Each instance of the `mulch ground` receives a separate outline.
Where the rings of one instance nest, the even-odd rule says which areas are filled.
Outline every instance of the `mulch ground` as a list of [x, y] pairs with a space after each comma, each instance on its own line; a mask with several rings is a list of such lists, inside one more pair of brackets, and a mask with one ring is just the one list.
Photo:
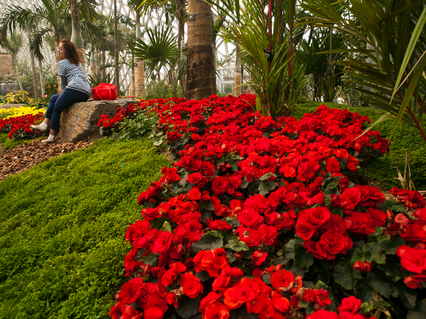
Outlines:
[[18, 145], [15, 148], [4, 151], [0, 143], [0, 182], [9, 175], [13, 175], [30, 168], [35, 165], [66, 153], [72, 152], [78, 149], [85, 148], [91, 145], [93, 141], [83, 141], [72, 143], [61, 143], [60, 141], [50, 144], [44, 144], [40, 141], [31, 141], [30, 143]]

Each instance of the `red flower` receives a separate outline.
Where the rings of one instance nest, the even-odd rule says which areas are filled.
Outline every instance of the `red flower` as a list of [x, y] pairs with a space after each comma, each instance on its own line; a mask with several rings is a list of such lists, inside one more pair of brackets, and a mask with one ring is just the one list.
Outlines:
[[137, 300], [138, 299], [141, 292], [141, 288], [143, 284], [142, 278], [137, 277], [123, 284], [121, 290], [116, 296], [117, 301], [122, 303], [129, 304]]
[[354, 297], [355, 296], [349, 296], [351, 297], [344, 298], [341, 303], [341, 306], [338, 307], [339, 312], [345, 311], [354, 314], [360, 309], [362, 301], [361, 300]]
[[203, 175], [201, 173], [197, 172], [188, 175], [187, 180], [188, 182], [193, 184], [197, 184], [203, 181]]
[[407, 246], [403, 245], [398, 247], [397, 251], [397, 255], [401, 258], [401, 265], [406, 269], [412, 272], [419, 274], [423, 273], [426, 269], [426, 249], [419, 249], [411, 248]]
[[213, 216], [211, 219], [206, 219], [207, 226], [212, 230], [217, 230], [224, 231], [229, 230], [234, 228], [231, 225], [224, 221], [220, 220], [213, 220]]
[[319, 289], [315, 289], [314, 292], [316, 297], [315, 300], [317, 303], [324, 307], [329, 305], [331, 304], [331, 300], [328, 298], [329, 294], [329, 291], [323, 288]]
[[353, 269], [358, 270], [363, 272], [367, 272], [371, 271], [371, 265], [370, 263], [366, 261], [366, 262], [357, 261], [353, 266]]
[[309, 240], [314, 234], [315, 230], [310, 223], [304, 222], [298, 222], [295, 228], [296, 228], [296, 234], [304, 240]]
[[274, 288], [276, 290], [280, 292], [285, 291], [291, 290], [293, 288], [294, 280], [294, 275], [290, 271], [283, 269], [281, 269], [272, 274], [271, 279], [271, 284]]
[[339, 319], [339, 317], [337, 313], [321, 309], [310, 315], [305, 318], [307, 319]]
[[252, 263], [256, 266], [260, 266], [261, 265], [265, 262], [268, 255], [267, 252], [258, 250], [257, 250], [252, 254], [251, 259]]
[[157, 239], [156, 239], [152, 248], [152, 252], [155, 252], [160, 254], [169, 249], [172, 241], [171, 239], [172, 233], [168, 232], [170, 231], [164, 231], [166, 232], [161, 232], [161, 233]]
[[302, 299], [307, 302], [309, 303], [314, 302], [316, 297], [313, 289], [309, 288], [303, 292]]
[[200, 280], [191, 273], [193, 272], [189, 272], [182, 275], [179, 283], [183, 288], [183, 293], [187, 295], [187, 296], [191, 298], [195, 298], [199, 296], [199, 294], [203, 292], [203, 286]]
[[212, 191], [214, 192], [215, 196], [223, 195], [228, 189], [229, 187], [229, 183], [227, 178], [220, 176], [216, 176], [218, 177], [214, 177], [212, 181]]
[[215, 302], [211, 303], [206, 306], [202, 316], [202, 319], [228, 319], [230, 315], [229, 313], [229, 309], [219, 302]]

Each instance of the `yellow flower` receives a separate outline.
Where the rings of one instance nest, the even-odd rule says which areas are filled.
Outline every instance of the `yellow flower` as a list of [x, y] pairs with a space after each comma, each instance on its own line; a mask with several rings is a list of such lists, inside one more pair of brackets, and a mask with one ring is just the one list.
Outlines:
[[22, 107], [17, 107], [6, 109], [0, 109], [0, 118], [4, 118], [5, 119], [13, 117], [17, 117], [29, 114], [33, 114], [34, 115], [39, 113], [43, 111], [34, 107], [30, 107], [20, 106]]

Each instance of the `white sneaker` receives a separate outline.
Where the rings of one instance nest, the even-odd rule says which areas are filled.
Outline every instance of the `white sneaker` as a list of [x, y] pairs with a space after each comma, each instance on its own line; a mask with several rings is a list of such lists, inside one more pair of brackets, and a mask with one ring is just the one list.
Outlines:
[[33, 125], [29, 126], [33, 129], [34, 129], [38, 130], [42, 132], [46, 132], [48, 129], [47, 124], [46, 126], [36, 125]]
[[52, 139], [47, 138], [47, 139], [40, 141], [43, 143], [47, 143], [45, 144], [50, 143], [55, 143], [55, 139], [54, 138]]

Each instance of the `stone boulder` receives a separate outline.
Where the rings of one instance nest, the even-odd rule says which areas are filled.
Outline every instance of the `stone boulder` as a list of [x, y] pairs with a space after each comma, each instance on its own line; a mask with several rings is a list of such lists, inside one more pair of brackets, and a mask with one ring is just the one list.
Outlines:
[[114, 116], [118, 107], [125, 107], [132, 103], [137, 103], [136, 99], [118, 99], [116, 100], [95, 100], [76, 103], [61, 113], [59, 133], [58, 134], [58, 138], [63, 142], [72, 142], [81, 141], [86, 139], [100, 137], [99, 128], [97, 124], [102, 114], [109, 114], [110, 118]]

